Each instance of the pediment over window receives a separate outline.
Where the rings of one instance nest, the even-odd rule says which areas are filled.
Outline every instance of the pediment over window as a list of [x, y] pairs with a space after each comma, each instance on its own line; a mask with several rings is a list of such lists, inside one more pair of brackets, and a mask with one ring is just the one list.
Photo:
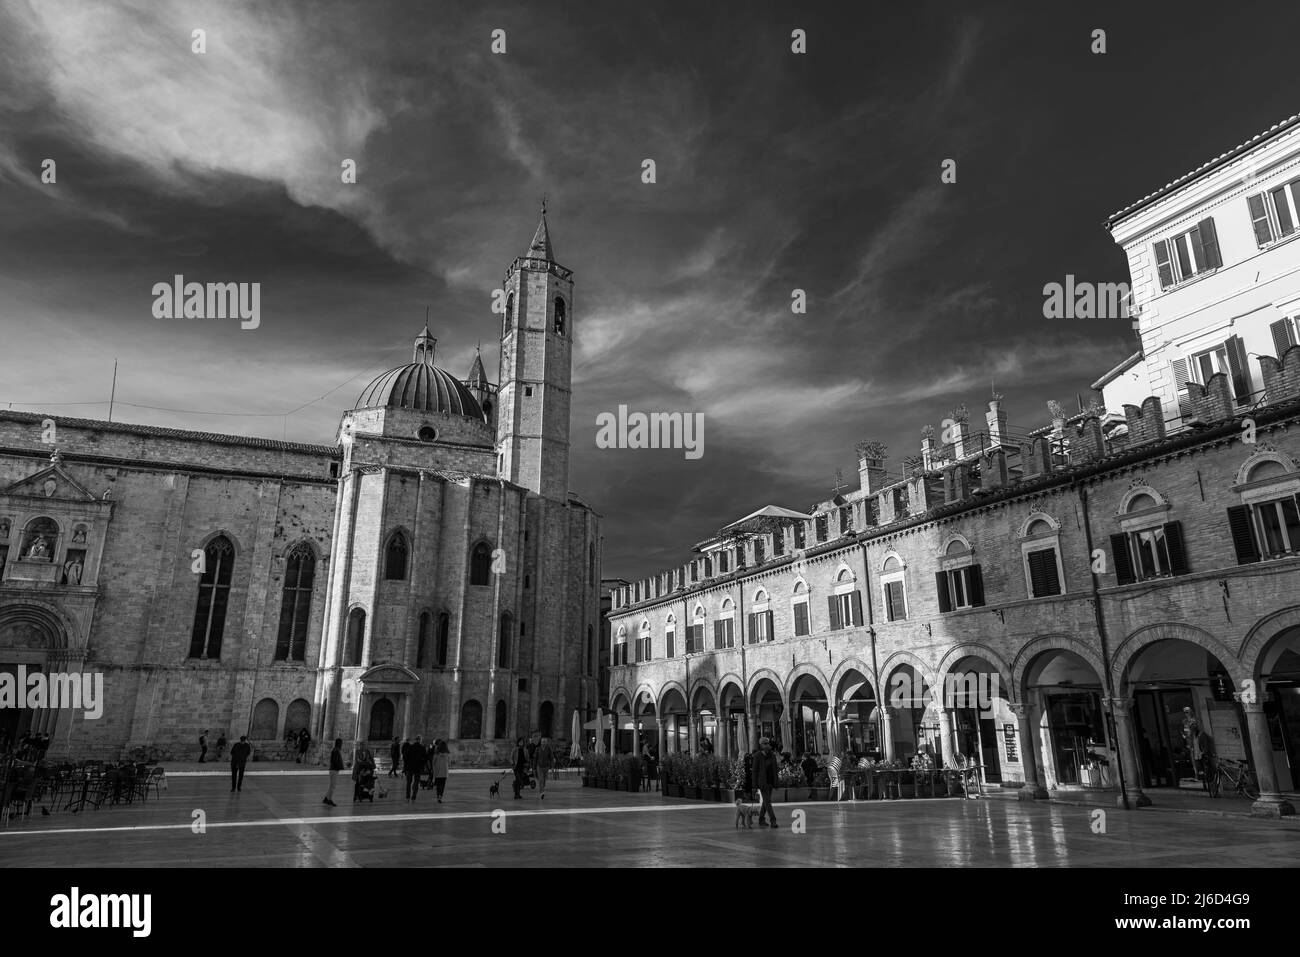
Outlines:
[[96, 501], [95, 497], [58, 465], [52, 465], [34, 474], [14, 483], [0, 491], [0, 495], [28, 497], [87, 503]]
[[403, 666], [395, 664], [382, 664], [374, 666], [362, 674], [358, 680], [365, 685], [384, 684], [416, 684], [420, 682], [419, 676], [413, 671]]

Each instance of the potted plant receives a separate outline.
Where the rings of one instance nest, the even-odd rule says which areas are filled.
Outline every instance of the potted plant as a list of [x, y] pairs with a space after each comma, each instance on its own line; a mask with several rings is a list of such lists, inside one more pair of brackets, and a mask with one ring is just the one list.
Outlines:
[[813, 800], [822, 801], [829, 800], [830, 794], [830, 789], [829, 774], [823, 767], [815, 773], [809, 792], [809, 800]]
[[795, 765], [779, 766], [777, 773], [777, 784], [774, 790], [773, 801], [786, 801], [797, 800], [800, 798], [791, 796], [791, 792], [797, 793], [805, 784], [804, 777], [801, 769]]
[[[743, 785], [743, 764], [734, 759], [719, 759], [719, 801], [726, 803], [732, 803], [736, 800], [737, 792]], [[741, 779], [738, 783], [738, 774]]]

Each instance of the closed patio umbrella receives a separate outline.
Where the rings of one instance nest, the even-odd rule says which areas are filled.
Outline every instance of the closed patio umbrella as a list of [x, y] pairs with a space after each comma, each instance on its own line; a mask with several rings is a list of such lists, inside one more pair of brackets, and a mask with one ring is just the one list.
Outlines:
[[580, 759], [582, 755], [580, 742], [581, 736], [581, 720], [578, 710], [575, 709], [572, 716], [570, 738], [571, 742], [570, 757], [576, 759]]
[[738, 746], [739, 754], [742, 756], [750, 751], [747, 723], [743, 718], [738, 723]]

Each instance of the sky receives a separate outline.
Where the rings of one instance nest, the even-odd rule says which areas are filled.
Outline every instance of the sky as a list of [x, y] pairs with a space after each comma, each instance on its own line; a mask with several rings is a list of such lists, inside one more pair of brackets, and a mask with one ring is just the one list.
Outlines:
[[[804, 511], [857, 479], [855, 442], [885, 441], [893, 470], [919, 448], [920, 429], [966, 403], [978, 429], [994, 385], [1016, 430], [1047, 425], [1050, 398], [1073, 410], [1093, 381], [1137, 348], [1126, 319], [1044, 319], [1044, 284], [1127, 281], [1126, 260], [1103, 226], [1107, 216], [1300, 110], [1293, 79], [1297, 13], [1274, 4], [1234, 3], [1231, 17], [1170, 16], [1165, 5], [752, 2], [330, 2], [0, 2], [0, 407], [104, 419], [117, 360], [115, 420], [332, 445], [339, 417], [382, 370], [408, 362], [427, 310], [440, 366], [464, 378], [480, 343], [489, 377], [496, 378], [500, 321], [491, 296], [533, 235], [544, 194], [556, 260], [575, 272], [571, 488], [603, 515], [604, 575], [635, 578], [679, 564], [716, 529], [768, 503]], [[261, 323], [154, 317], [152, 287], [178, 274], [188, 281], [261, 283]], [[597, 415], [618, 409], [703, 414], [705, 452], [597, 448]], [[791, 52], [793, 30], [805, 30], [807, 53]], [[1094, 29], [1105, 30], [1106, 53], [1092, 53]], [[806, 313], [791, 310], [794, 289], [807, 293]], [[356, 162], [356, 183], [342, 182], [344, 160]], [[643, 183], [643, 160], [655, 160], [655, 183]], [[494, 30], [505, 30], [505, 53], [492, 52]], [[205, 53], [193, 52], [193, 30], [205, 30]], [[942, 182], [944, 160], [955, 160], [955, 182]]]

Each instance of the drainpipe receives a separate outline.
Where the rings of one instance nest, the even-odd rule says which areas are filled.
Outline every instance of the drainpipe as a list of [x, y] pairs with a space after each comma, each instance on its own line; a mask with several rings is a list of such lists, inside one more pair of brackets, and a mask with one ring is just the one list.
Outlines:
[[871, 642], [873, 680], [877, 697], [876, 716], [878, 735], [882, 756], [886, 753], [884, 738], [885, 729], [882, 709], [887, 706], [887, 700], [881, 688], [877, 654], [877, 635], [875, 630], [870, 575], [870, 564], [866, 541], [860, 543], [864, 565], [864, 590], [868, 632]]
[[[1087, 559], [1089, 563], [1091, 595], [1096, 627], [1100, 642], [1103, 670], [1103, 680], [1108, 701], [1106, 709], [1111, 718], [1111, 726], [1115, 728], [1116, 739], [1120, 734], [1119, 722], [1114, 719], [1112, 702], [1115, 697], [1107, 633], [1093, 558], [1093, 544], [1087, 490], [1081, 483], [1078, 490], [1082, 507]], [[1125, 742], [1115, 740], [1116, 762], [1120, 787], [1119, 806], [1124, 809], [1130, 809], [1130, 802], [1124, 777], [1122, 752]], [[1127, 722], [1124, 732], [1128, 733]]]

